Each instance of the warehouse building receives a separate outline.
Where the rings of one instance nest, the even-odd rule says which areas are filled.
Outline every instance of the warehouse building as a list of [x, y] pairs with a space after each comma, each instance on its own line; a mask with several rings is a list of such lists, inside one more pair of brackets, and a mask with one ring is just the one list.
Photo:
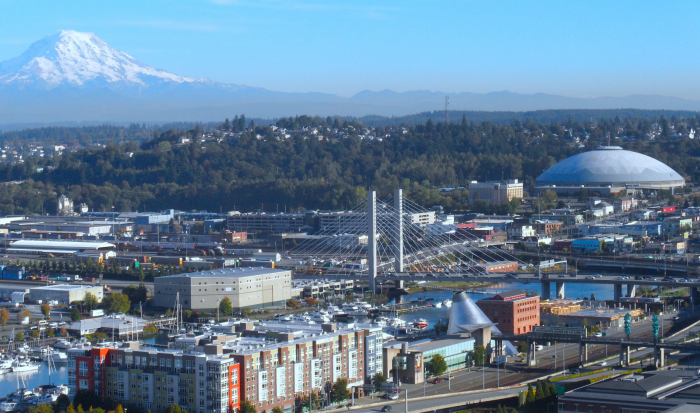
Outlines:
[[68, 304], [75, 301], [80, 301], [84, 300], [86, 294], [90, 293], [95, 296], [98, 302], [101, 302], [103, 298], [103, 286], [98, 286], [67, 284], [56, 284], [46, 286], [31, 288], [29, 294], [29, 299], [36, 302], [40, 300], [44, 302], [51, 301], [56, 301], [63, 304]]
[[6, 250], [7, 253], [16, 254], [35, 254], [39, 255], [43, 254], [68, 255], [89, 250], [100, 251], [105, 251], [114, 250], [114, 245], [110, 243], [104, 242], [78, 241], [64, 241], [42, 240], [19, 240], [12, 243]]
[[180, 305], [185, 309], [198, 310], [205, 310], [217, 308], [220, 301], [228, 296], [235, 311], [244, 308], [260, 308], [277, 305], [283, 305], [291, 296], [291, 271], [268, 268], [250, 268], [229, 268], [172, 275], [156, 278], [154, 287], [155, 293], [155, 306], [161, 308], [171, 308], [175, 306], [178, 296]]

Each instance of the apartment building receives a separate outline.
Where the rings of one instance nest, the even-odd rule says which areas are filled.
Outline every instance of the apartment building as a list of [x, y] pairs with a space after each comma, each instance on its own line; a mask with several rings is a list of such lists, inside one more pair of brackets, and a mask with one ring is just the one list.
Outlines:
[[68, 350], [68, 376], [69, 396], [73, 397], [79, 390], [90, 390], [100, 397], [113, 399], [125, 407], [162, 413], [169, 405], [177, 404], [187, 411], [202, 413], [228, 413], [236, 411], [240, 404], [239, 366], [234, 358], [227, 354], [220, 354], [216, 345], [205, 345], [202, 352], [191, 352], [184, 350], [141, 348], [137, 342], [127, 342], [120, 345], [91, 347], [87, 346], [78, 346]]
[[293, 412], [311, 392], [316, 393], [323, 405], [330, 403], [330, 386], [340, 378], [347, 379], [349, 389], [355, 388], [356, 398], [363, 394], [357, 387], [370, 382], [373, 375], [383, 370], [383, 336], [380, 327], [368, 325], [349, 325], [270, 322], [232, 321], [212, 326], [213, 332], [200, 334], [180, 334], [166, 349], [141, 346], [136, 342], [116, 343], [94, 346], [80, 344], [68, 350], [69, 386], [71, 397], [83, 389], [93, 391], [100, 397], [113, 399], [126, 407], [160, 413], [173, 403], [192, 413], [234, 413], [244, 398], [248, 400], [261, 412], [278, 407], [287, 412]]

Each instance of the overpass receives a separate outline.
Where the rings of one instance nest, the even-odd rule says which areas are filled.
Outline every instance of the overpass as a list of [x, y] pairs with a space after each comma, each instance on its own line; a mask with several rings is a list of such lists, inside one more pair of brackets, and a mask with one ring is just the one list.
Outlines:
[[597, 337], [587, 336], [585, 328], [568, 327], [535, 326], [533, 331], [525, 334], [492, 334], [492, 339], [497, 341], [496, 348], [500, 348], [499, 343], [504, 340], [513, 341], [525, 341], [527, 345], [527, 362], [530, 366], [536, 358], [536, 347], [533, 343], [555, 342], [579, 344], [579, 365], [581, 366], [587, 361], [588, 345], [608, 345], [619, 346], [619, 362], [621, 366], [630, 364], [630, 348], [653, 348], [654, 360], [660, 367], [664, 367], [665, 359], [664, 354], [666, 350], [677, 350], [685, 352], [700, 352], [700, 342], [689, 343], [669, 342], [664, 339], [656, 339], [652, 341], [633, 339]]
[[[402, 281], [461, 281], [499, 283], [499, 282], [542, 283], [542, 295], [544, 299], [552, 298], [551, 289], [553, 283], [555, 288], [555, 298], [565, 298], [565, 287], [567, 283], [599, 284], [611, 285], [614, 290], [613, 298], [617, 301], [624, 297], [635, 297], [637, 286], [660, 287], [686, 287], [690, 289], [690, 298], [693, 303], [698, 297], [698, 289], [700, 285], [700, 279], [693, 279], [687, 282], [669, 278], [665, 280], [650, 276], [646, 279], [637, 279], [631, 276], [568, 274], [564, 273], [554, 274], [521, 273], [493, 274], [481, 274], [450, 272], [432, 272], [392, 273], [377, 274], [375, 282], [395, 282], [400, 289]], [[294, 279], [318, 280], [325, 279], [350, 279], [360, 282], [365, 281], [369, 282], [369, 277], [363, 272], [349, 274], [342, 272], [325, 271], [322, 275], [295, 274]], [[626, 287], [626, 295], [623, 295], [623, 287]], [[461, 292], [465, 288], [455, 288]]]

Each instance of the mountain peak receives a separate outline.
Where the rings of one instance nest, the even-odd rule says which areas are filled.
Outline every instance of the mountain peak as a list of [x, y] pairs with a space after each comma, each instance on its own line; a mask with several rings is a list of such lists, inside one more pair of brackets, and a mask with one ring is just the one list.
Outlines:
[[125, 53], [116, 50], [92, 33], [63, 30], [57, 33], [45, 37], [32, 44], [22, 55], [4, 62], [0, 62], [0, 84], [35, 85], [51, 89], [64, 84], [81, 86], [90, 83], [98, 82], [110, 84], [147, 86], [158, 83], [186, 83], [198, 81], [197, 79], [180, 76], [148, 66]]

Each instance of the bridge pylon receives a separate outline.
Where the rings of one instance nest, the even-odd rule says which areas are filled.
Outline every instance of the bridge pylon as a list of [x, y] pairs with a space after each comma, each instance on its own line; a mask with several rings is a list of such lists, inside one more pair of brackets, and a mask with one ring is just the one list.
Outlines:
[[377, 263], [377, 235], [376, 195], [376, 191], [369, 191], [367, 197], [367, 225], [368, 247], [368, 269], [369, 285], [372, 296], [373, 302], [376, 291]]

